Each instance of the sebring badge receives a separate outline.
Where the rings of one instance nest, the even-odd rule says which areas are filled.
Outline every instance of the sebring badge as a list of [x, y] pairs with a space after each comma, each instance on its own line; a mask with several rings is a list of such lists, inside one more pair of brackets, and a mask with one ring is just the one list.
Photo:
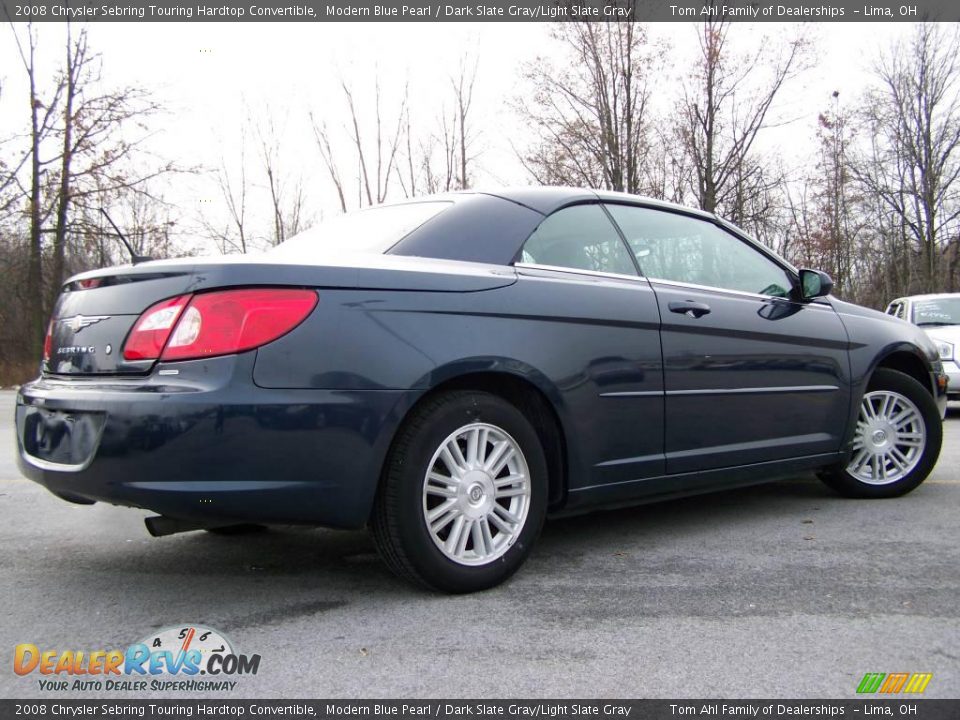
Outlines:
[[61, 319], [60, 322], [68, 327], [76, 334], [89, 326], [110, 318], [112, 316], [91, 316], [77, 315], [72, 317]]

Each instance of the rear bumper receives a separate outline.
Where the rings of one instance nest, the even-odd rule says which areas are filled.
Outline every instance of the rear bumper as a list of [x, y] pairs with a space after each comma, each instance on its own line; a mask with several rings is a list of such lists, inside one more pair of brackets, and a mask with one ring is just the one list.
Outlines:
[[159, 376], [160, 365], [150, 377], [133, 380], [71, 380], [39, 379], [21, 387], [16, 407], [19, 466], [23, 474], [62, 498], [76, 502], [100, 501], [141, 508], [183, 519], [317, 524], [333, 527], [354, 528], [363, 526], [369, 516], [383, 462], [400, 418], [415, 399], [416, 393], [397, 391], [276, 390], [257, 387], [251, 382], [254, 354], [176, 364], [179, 376]]

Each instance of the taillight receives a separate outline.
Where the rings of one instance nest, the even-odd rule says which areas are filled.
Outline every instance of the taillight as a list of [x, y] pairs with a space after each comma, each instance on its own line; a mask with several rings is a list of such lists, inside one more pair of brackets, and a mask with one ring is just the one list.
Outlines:
[[45, 337], [43, 348], [43, 358], [44, 362], [49, 362], [52, 352], [52, 335], [55, 320], [50, 320]]
[[154, 360], [159, 357], [176, 322], [191, 296], [183, 295], [162, 301], [148, 308], [136, 322], [124, 346], [123, 353], [124, 359], [129, 361], [144, 360]]
[[237, 353], [255, 348], [270, 342], [289, 332], [302, 322], [316, 306], [318, 299], [316, 292], [310, 290], [259, 288], [221, 291], [175, 298], [153, 306], [141, 316], [130, 335], [124, 348], [124, 357], [129, 360], [148, 359], [183, 360]]

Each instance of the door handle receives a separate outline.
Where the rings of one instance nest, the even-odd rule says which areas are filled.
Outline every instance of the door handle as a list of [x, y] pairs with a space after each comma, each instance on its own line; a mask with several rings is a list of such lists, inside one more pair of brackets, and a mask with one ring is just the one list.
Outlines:
[[680, 314], [684, 314], [692, 318], [698, 318], [711, 312], [710, 306], [704, 303], [689, 301], [684, 301], [680, 302], [670, 302], [668, 306], [671, 312]]

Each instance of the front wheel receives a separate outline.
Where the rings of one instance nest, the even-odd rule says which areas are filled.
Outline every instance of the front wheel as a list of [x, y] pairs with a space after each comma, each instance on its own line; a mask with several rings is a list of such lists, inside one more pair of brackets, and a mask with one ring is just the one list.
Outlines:
[[930, 473], [938, 459], [942, 440], [942, 425], [937, 405], [929, 392], [911, 376], [890, 369], [880, 368], [875, 371], [861, 403], [850, 459], [846, 464], [828, 469], [820, 476], [829, 486], [845, 496], [863, 498], [883, 498], [904, 495], [919, 486]]
[[545, 456], [536, 431], [517, 408], [494, 395], [476, 391], [457, 391], [434, 397], [415, 410], [402, 427], [392, 449], [370, 526], [379, 552], [391, 569], [402, 577], [437, 590], [449, 592], [468, 592], [486, 589], [501, 583], [516, 571], [528, 555], [545, 519], [547, 491], [547, 473]]

